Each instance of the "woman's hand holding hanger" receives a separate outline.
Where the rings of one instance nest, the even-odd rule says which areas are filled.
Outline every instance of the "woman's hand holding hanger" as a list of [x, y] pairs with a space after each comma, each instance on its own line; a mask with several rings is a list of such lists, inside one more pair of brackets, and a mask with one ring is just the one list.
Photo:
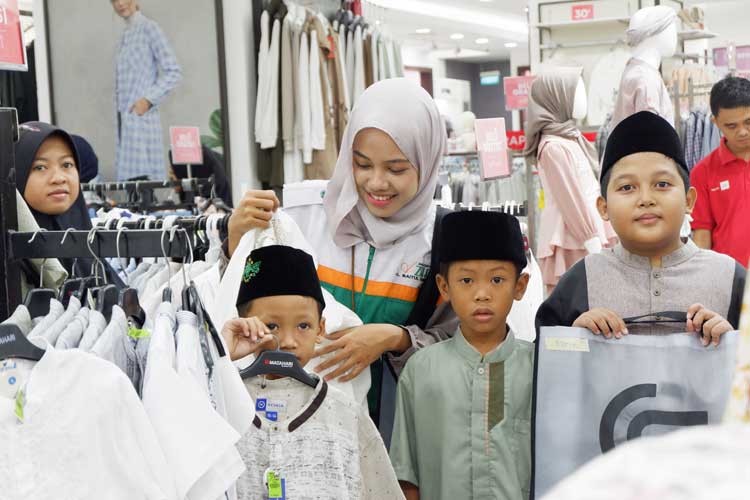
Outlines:
[[273, 190], [252, 190], [245, 193], [244, 197], [236, 207], [230, 217], [228, 227], [228, 251], [230, 258], [243, 236], [246, 232], [256, 228], [260, 228], [264, 229], [270, 227], [270, 221], [274, 213], [280, 206], [280, 202]]
[[332, 342], [316, 351], [316, 358], [334, 352], [330, 358], [316, 367], [315, 371], [319, 373], [331, 371], [325, 374], [325, 379], [330, 381], [339, 377], [340, 383], [352, 380], [386, 352], [405, 352], [411, 345], [411, 341], [407, 332], [401, 327], [388, 324], [367, 324], [361, 326], [337, 332], [327, 336]]

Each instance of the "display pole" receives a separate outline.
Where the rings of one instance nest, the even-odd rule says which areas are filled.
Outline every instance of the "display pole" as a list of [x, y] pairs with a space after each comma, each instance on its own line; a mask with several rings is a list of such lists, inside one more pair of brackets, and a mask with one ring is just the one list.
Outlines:
[[0, 289], [0, 321], [4, 320], [10, 316], [20, 302], [20, 274], [18, 266], [11, 265], [9, 247], [9, 231], [18, 229], [16, 202], [16, 190], [14, 156], [14, 144], [18, 137], [17, 111], [13, 108], [0, 108], [0, 236]]

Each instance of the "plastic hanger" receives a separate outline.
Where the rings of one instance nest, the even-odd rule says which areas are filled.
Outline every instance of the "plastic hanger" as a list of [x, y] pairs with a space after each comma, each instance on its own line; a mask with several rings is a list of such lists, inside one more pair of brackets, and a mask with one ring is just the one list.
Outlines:
[[[56, 298], [57, 294], [54, 290], [43, 288], [44, 265], [47, 259], [44, 259], [40, 268], [40, 278], [39, 287], [28, 291], [23, 304], [28, 308], [31, 318], [35, 318], [45, 316], [49, 313], [50, 307], [50, 300]], [[40, 232], [45, 231], [45, 229], [38, 229], [27, 242], [32, 243]]]
[[316, 387], [319, 381], [318, 377], [305, 371], [296, 356], [290, 353], [280, 350], [280, 341], [277, 335], [271, 334], [276, 341], [277, 345], [275, 350], [266, 350], [261, 352], [250, 366], [245, 369], [240, 371], [241, 378], [244, 379], [265, 375], [274, 375], [292, 378], [310, 387]]
[[11, 324], [0, 324], [0, 360], [12, 358], [17, 358], [35, 361], [40, 361], [45, 351], [30, 342], [17, 325]]
[[[141, 328], [145, 322], [146, 315], [140, 304], [137, 289], [130, 288], [130, 280], [127, 271], [127, 258], [123, 270], [127, 287], [118, 292], [117, 301], [118, 305], [122, 308], [125, 313], [126, 317], [131, 318], [138, 328]], [[128, 229], [124, 227], [119, 227], [116, 239], [116, 246], [118, 262], [122, 265], [120, 253], [120, 237], [123, 231]]]
[[101, 313], [108, 322], [111, 318], [112, 312], [112, 308], [118, 303], [118, 290], [116, 286], [107, 282], [106, 273], [106, 269], [102, 261], [92, 248], [92, 244], [96, 236], [97, 228], [92, 228], [87, 237], [87, 246], [90, 253], [94, 259], [92, 266], [96, 266], [95, 275], [95, 279], [98, 285], [99, 272], [101, 269], [103, 285], [89, 289], [89, 293], [94, 302], [95, 309]]

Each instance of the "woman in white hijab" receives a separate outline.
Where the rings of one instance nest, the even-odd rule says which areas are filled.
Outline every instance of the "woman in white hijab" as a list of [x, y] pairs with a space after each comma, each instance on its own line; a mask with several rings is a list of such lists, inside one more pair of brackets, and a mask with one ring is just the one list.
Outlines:
[[[322, 284], [338, 301], [354, 310], [365, 325], [330, 337], [336, 341], [321, 349], [320, 355], [335, 351], [331, 359], [317, 367], [329, 378], [352, 379], [373, 363], [373, 387], [369, 399], [372, 415], [381, 425], [381, 431], [391, 423], [395, 383], [380, 381], [391, 377], [383, 368], [381, 357], [387, 352], [392, 366], [398, 371], [416, 349], [451, 336], [458, 324], [449, 307], [435, 308], [437, 293], [428, 292], [434, 278], [430, 275], [433, 232], [436, 214], [433, 202], [439, 168], [446, 146], [445, 126], [434, 100], [420, 86], [405, 79], [388, 79], [369, 87], [358, 100], [352, 112], [332, 179], [328, 183], [322, 203], [285, 209], [302, 229], [315, 251], [319, 260], [318, 273]], [[280, 203], [272, 191], [250, 191], [233, 214], [229, 226], [229, 251], [233, 251], [244, 232], [257, 227], [265, 227]]]

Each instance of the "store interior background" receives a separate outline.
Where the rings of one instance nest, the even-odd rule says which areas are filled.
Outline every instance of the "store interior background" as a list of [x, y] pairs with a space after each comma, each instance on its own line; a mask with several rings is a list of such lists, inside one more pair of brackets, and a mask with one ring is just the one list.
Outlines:
[[[540, 69], [538, 34], [528, 0], [371, 0], [363, 2], [364, 16], [401, 41], [406, 75], [427, 88], [447, 115], [469, 109], [479, 118], [504, 117], [512, 130], [521, 129], [522, 114], [505, 111], [502, 78]], [[195, 125], [207, 134], [209, 113], [225, 105], [226, 146], [234, 196], [237, 200], [245, 189], [257, 187], [253, 138], [256, 57], [252, 29], [252, 2], [248, 0], [140, 0], [144, 12], [157, 19], [172, 42], [184, 72], [183, 85], [162, 105], [162, 121], [167, 134], [169, 125]], [[88, 137], [99, 155], [102, 179], [113, 179], [112, 165], [114, 157], [113, 60], [117, 39], [124, 26], [107, 1], [71, 0], [56, 3], [49, 0], [19, 0], [19, 7], [27, 14], [23, 19], [26, 41], [34, 40], [39, 118]], [[683, 1], [683, 7], [699, 6], [704, 10], [706, 29], [718, 35], [714, 38], [686, 42], [685, 52], [708, 54], [715, 47], [750, 44], [750, 30], [736, 17], [750, 7], [748, 0]], [[625, 31], [623, 22], [593, 26], [577, 26], [561, 33], [559, 39], [592, 40]], [[629, 2], [638, 5], [639, 0], [595, 0], [598, 9], [617, 8]], [[306, 0], [297, 2], [312, 8], [330, 8], [331, 1]], [[591, 49], [581, 49], [580, 59], [591, 60]], [[660, 0], [640, 0], [641, 6], [652, 5]], [[599, 52], [613, 50], [616, 46], [598, 47]], [[575, 50], [562, 58], [576, 60]], [[500, 83], [481, 84], [493, 81], [498, 74]]]

